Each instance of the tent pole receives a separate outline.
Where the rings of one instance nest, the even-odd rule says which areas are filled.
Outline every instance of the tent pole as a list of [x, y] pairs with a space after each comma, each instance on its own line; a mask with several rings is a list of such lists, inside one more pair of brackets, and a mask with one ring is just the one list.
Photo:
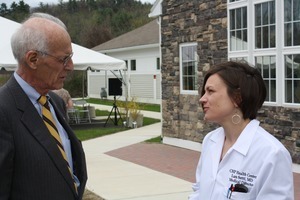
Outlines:
[[84, 84], [85, 78], [84, 80], [85, 75], [84, 77], [85, 73], [84, 75], [85, 70], [83, 70], [82, 74], [83, 72], [82, 79], [82, 99], [84, 99]]

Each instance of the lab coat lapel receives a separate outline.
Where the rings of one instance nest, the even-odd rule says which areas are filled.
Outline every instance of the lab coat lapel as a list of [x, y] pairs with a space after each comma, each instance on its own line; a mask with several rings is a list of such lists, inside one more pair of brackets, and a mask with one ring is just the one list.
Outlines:
[[238, 152], [244, 156], [246, 156], [249, 150], [251, 144], [253, 140], [254, 136], [257, 131], [257, 129], [259, 126], [259, 121], [255, 120], [252, 120], [244, 129], [237, 140], [235, 144], [233, 145], [232, 149]]
[[210, 153], [210, 157], [212, 161], [212, 171], [214, 179], [215, 179], [217, 175], [220, 162], [220, 158], [224, 141], [225, 135], [224, 137], [224, 132], [222, 128], [219, 128], [217, 133], [215, 134], [210, 138], [211, 144], [208, 145], [212, 145]]

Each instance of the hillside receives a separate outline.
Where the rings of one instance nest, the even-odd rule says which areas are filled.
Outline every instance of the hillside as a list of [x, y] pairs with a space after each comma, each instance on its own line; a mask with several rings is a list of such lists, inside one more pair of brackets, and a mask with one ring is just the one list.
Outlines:
[[0, 4], [0, 16], [19, 22], [23, 21], [31, 12], [43, 12], [51, 14], [61, 19], [65, 23], [67, 27], [73, 42], [82, 46], [89, 48], [96, 46], [113, 38], [137, 28], [151, 21], [152, 19], [148, 17], [152, 4], [144, 4], [138, 1], [134, 0], [70, 0], [66, 2], [59, 0], [57, 5], [51, 5], [42, 3], [36, 8], [32, 8], [22, 0], [17, 3], [13, 2], [10, 7], [4, 3]]

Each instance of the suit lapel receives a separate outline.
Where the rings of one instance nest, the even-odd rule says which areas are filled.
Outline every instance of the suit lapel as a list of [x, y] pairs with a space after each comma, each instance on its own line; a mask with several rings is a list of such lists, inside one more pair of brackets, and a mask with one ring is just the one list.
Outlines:
[[14, 77], [12, 76], [7, 85], [11, 90], [15, 100], [17, 108], [23, 113], [21, 120], [24, 125], [29, 131], [36, 139], [45, 150], [53, 162], [72, 190], [76, 196], [76, 193], [74, 187], [74, 183], [71, 177], [65, 162], [57, 146], [50, 133], [36, 109], [27, 96], [20, 86], [16, 81]]

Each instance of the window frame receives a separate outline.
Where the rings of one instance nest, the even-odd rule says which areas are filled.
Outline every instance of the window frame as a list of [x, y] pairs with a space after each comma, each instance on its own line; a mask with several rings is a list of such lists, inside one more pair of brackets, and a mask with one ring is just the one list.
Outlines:
[[[130, 62], [130, 71], [137, 71], [136, 60], [137, 59], [131, 59]], [[134, 70], [133, 68], [134, 66]], [[134, 63], [134, 64], [133, 65], [133, 63]]]
[[156, 70], [159, 71], [161, 70], [161, 64], [160, 57], [157, 57], [156, 60]]
[[[228, 1], [228, 6], [227, 10], [228, 18], [228, 27], [230, 26], [230, 10], [242, 7], [247, 6], [247, 20], [248, 28], [247, 26], [248, 36], [248, 49], [240, 51], [231, 51], [228, 46], [228, 60], [235, 59], [242, 57], [247, 57], [250, 64], [255, 65], [255, 58], [258, 56], [270, 56], [275, 55], [276, 65], [276, 102], [269, 102], [265, 101], [263, 105], [270, 106], [297, 107], [299, 107], [300, 103], [289, 103], [285, 102], [286, 95], [285, 86], [285, 65], [284, 61], [285, 55], [296, 54], [300, 54], [300, 46], [285, 46], [284, 13], [284, 0], [274, 0], [275, 4], [275, 26], [276, 36], [275, 43], [276, 41], [275, 47], [267, 48], [255, 49], [255, 5], [267, 2], [274, 1], [272, 0], [244, 0], [232, 2]], [[228, 44], [230, 44], [230, 33], [229, 27], [228, 29]]]
[[[198, 64], [199, 60], [197, 52], [197, 48], [198, 46], [197, 42], [193, 42], [191, 43], [183, 43], [179, 45], [179, 65], [180, 71], [180, 94], [197, 95], [198, 95], [198, 86], [199, 88], [198, 79]], [[195, 62], [195, 79], [196, 77], [195, 84], [195, 90], [184, 90], [183, 87], [183, 68], [182, 48], [187, 47], [193, 47], [191, 46], [196, 46], [196, 51], [195, 60], [192, 62]]]

